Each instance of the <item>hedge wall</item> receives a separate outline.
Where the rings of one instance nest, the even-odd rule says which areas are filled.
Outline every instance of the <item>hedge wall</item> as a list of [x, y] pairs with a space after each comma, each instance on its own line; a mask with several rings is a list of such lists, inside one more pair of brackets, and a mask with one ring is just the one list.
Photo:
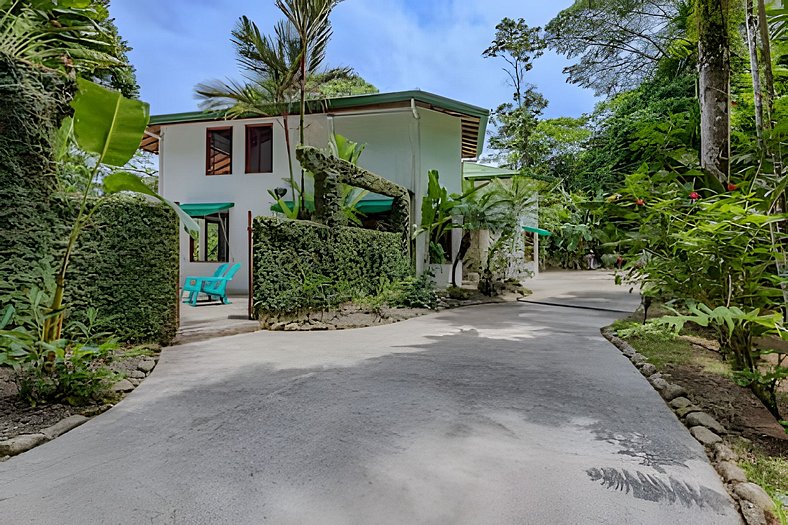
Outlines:
[[51, 266], [59, 237], [57, 205], [53, 196], [57, 186], [53, 160], [53, 144], [62, 119], [70, 113], [69, 103], [75, 89], [75, 84], [59, 73], [15, 61], [0, 53], [0, 305], [10, 301], [11, 295], [32, 285], [42, 286], [41, 272], [35, 269], [41, 266]]
[[140, 197], [124, 197], [116, 196], [103, 202], [82, 234], [67, 274], [65, 301], [70, 310], [69, 319], [81, 319], [87, 307], [98, 308], [100, 319], [106, 324], [100, 328], [108, 331], [125, 341], [170, 343], [175, 336], [178, 328], [177, 300], [179, 285], [179, 234], [177, 216], [168, 208]]
[[399, 280], [409, 274], [409, 257], [403, 253], [400, 234], [346, 227], [333, 228], [307, 221], [294, 221], [259, 216], [254, 222], [254, 301], [258, 317], [274, 314], [289, 314], [330, 308], [355, 297], [375, 294], [382, 279]]

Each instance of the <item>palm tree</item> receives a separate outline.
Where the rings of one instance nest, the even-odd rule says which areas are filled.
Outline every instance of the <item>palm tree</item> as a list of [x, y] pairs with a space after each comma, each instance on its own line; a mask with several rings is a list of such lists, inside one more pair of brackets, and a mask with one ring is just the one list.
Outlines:
[[[307, 84], [309, 75], [318, 71], [325, 59], [327, 45], [333, 32], [330, 21], [331, 10], [342, 0], [276, 0], [276, 5], [285, 16], [293, 28], [298, 38], [300, 48], [299, 61], [300, 74], [298, 78], [300, 101], [300, 145], [305, 143], [305, 134], [304, 121], [306, 110]], [[301, 188], [304, 188], [304, 170], [301, 169]], [[301, 196], [301, 208], [305, 206], [303, 190]]]
[[[215, 80], [199, 84], [195, 87], [196, 96], [201, 100], [200, 107], [205, 110], [223, 110], [230, 117], [238, 117], [250, 115], [282, 115], [283, 125], [288, 156], [290, 185], [294, 192], [296, 188], [293, 170], [292, 152], [288, 120], [290, 106], [294, 100], [296, 79], [299, 69], [300, 46], [291, 24], [281, 21], [276, 24], [273, 37], [262, 35], [256, 24], [244, 16], [240, 18], [232, 32], [232, 42], [236, 49], [238, 63], [247, 82], [225, 81]], [[302, 184], [300, 193], [304, 193]]]
[[202, 109], [211, 110], [223, 110], [231, 117], [255, 115], [282, 115], [288, 154], [291, 188], [300, 195], [296, 207], [303, 214], [306, 210], [305, 186], [304, 173], [302, 169], [300, 184], [296, 185], [293, 170], [292, 153], [288, 122], [290, 110], [296, 100], [300, 98], [300, 143], [304, 145], [304, 120], [309, 89], [315, 90], [315, 82], [324, 82], [352, 76], [352, 69], [343, 67], [321, 71], [331, 30], [327, 16], [320, 18], [314, 13], [323, 12], [314, 5], [320, 4], [335, 5], [336, 1], [312, 0], [287, 2], [292, 10], [285, 10], [286, 20], [278, 22], [275, 27], [273, 36], [262, 35], [257, 25], [246, 17], [240, 19], [232, 33], [232, 42], [236, 49], [238, 63], [246, 82], [216, 80], [199, 84], [195, 90]]

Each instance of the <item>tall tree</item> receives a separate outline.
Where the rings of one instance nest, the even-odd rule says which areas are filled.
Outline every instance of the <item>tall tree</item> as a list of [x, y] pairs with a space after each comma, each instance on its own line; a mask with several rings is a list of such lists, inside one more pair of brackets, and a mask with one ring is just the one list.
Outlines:
[[[332, 34], [330, 15], [333, 9], [341, 0], [276, 0], [276, 5], [289, 21], [298, 37], [300, 48], [299, 62], [300, 68], [299, 84], [300, 106], [300, 144], [305, 144], [305, 129], [304, 122], [306, 110], [307, 87], [308, 71], [317, 71], [325, 60], [327, 46]], [[302, 168], [300, 185], [301, 189], [300, 196], [301, 209], [305, 211], [304, 172]]]
[[484, 58], [502, 58], [508, 65], [503, 68], [509, 78], [509, 83], [513, 88], [513, 103], [503, 103], [494, 111], [492, 121], [494, 129], [490, 136], [490, 147], [497, 152], [497, 160], [513, 169], [522, 169], [530, 160], [529, 139], [537, 125], [542, 112], [547, 106], [547, 100], [538, 92], [534, 86], [526, 82], [526, 75], [533, 67], [534, 60], [543, 55], [546, 45], [540, 27], [529, 27], [522, 18], [517, 20], [505, 18], [496, 26], [495, 37], [491, 44], [483, 53]]
[[728, 0], [697, 0], [695, 8], [698, 24], [699, 74], [699, 93], [701, 112], [701, 139], [700, 156], [701, 166], [723, 183], [730, 179], [730, 47], [728, 23], [730, 10]]
[[299, 72], [301, 50], [299, 40], [291, 24], [286, 21], [277, 22], [273, 36], [263, 35], [255, 23], [245, 16], [240, 18], [232, 32], [231, 42], [235, 48], [238, 64], [247, 82], [213, 80], [195, 86], [196, 97], [201, 100], [201, 109], [226, 111], [229, 117], [238, 117], [252, 115], [282, 115], [288, 161], [290, 185], [295, 192], [295, 185], [289, 123], [288, 118], [291, 106], [297, 95], [296, 85]]
[[656, 72], [662, 58], [668, 56], [676, 40], [684, 38], [683, 21], [690, 12], [691, 0], [576, 0], [572, 6], [559, 13], [546, 27], [546, 38], [551, 48], [570, 58], [580, 58], [576, 63], [564, 69], [569, 82], [593, 89], [597, 95], [610, 95], [636, 87]]

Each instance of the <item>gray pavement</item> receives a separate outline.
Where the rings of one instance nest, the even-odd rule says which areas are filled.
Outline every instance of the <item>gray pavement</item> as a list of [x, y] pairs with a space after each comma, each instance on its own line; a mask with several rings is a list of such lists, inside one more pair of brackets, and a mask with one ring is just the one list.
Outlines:
[[[303, 333], [259, 332], [168, 348], [153, 374], [119, 406], [52, 442], [0, 464], [0, 522], [16, 524], [168, 523], [399, 524], [737, 524], [741, 521], [701, 448], [631, 364], [599, 334], [599, 328], [615, 319], [616, 313], [516, 302], [459, 309], [391, 325], [343, 332]], [[639, 298], [613, 286], [609, 275], [597, 273], [549, 274], [527, 284], [535, 290], [534, 299], [634, 309]]]

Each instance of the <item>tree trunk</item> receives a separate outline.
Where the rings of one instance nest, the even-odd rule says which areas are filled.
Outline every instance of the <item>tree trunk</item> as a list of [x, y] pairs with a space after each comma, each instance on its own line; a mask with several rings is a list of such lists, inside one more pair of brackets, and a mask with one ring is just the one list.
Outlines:
[[769, 29], [764, 0], [757, 0], [758, 16], [758, 26], [760, 31], [761, 59], [764, 69], [764, 84], [767, 101], [766, 107], [769, 119], [769, 128], [772, 129], [773, 107], [775, 96], [774, 79], [772, 67], [772, 62]]
[[763, 150], [763, 133], [764, 127], [763, 114], [763, 100], [761, 86], [760, 70], [758, 58], [757, 43], [757, 22], [754, 10], [753, 0], [746, 0], [745, 26], [746, 28], [746, 39], [749, 52], [754, 98], [756, 130], [759, 145]]
[[702, 167], [717, 178], [723, 184], [729, 180], [730, 140], [730, 115], [729, 111], [730, 77], [730, 49], [728, 31], [728, 16], [729, 8], [727, 0], [698, 0], [696, 7], [699, 26], [699, 72], [701, 119], [701, 143], [700, 158]]

